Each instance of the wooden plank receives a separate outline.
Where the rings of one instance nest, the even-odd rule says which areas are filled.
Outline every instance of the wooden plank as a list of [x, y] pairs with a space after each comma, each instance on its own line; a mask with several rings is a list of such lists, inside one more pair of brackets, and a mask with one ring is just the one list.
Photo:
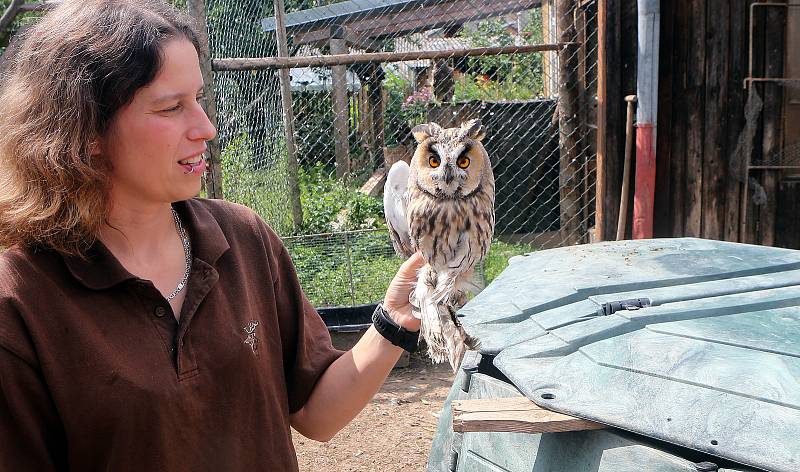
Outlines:
[[[597, 224], [596, 233], [601, 240], [612, 240], [615, 236], [618, 219], [624, 156], [624, 126], [625, 104], [622, 84], [623, 64], [621, 19], [622, 9], [620, 0], [604, 0], [606, 13], [603, 42], [605, 49], [605, 68], [604, 105], [598, 104], [603, 109], [598, 111], [598, 120], [601, 110], [605, 115], [605, 139], [603, 155], [598, 157], [598, 173], [597, 177], [598, 195], [598, 212], [603, 212]], [[598, 151], [602, 144], [598, 143]]]
[[800, 179], [781, 181], [778, 196], [778, 212], [776, 216], [776, 235], [775, 246], [782, 247], [793, 249], [800, 249], [800, 218], [796, 215], [800, 215]]
[[706, 0], [693, 0], [691, 8], [691, 34], [687, 73], [688, 88], [687, 93], [687, 99], [689, 104], [687, 122], [687, 138], [686, 145], [687, 153], [686, 178], [686, 217], [685, 236], [700, 237], [702, 233], [703, 162], [704, 122], [704, 93], [706, 34]]
[[669, 131], [670, 151], [670, 178], [669, 191], [672, 202], [672, 212], [670, 216], [670, 236], [679, 237], [685, 235], [686, 209], [686, 132], [688, 104], [686, 94], [686, 76], [688, 64], [690, 41], [689, 31], [690, 27], [691, 9], [687, 2], [674, 2], [674, 24], [673, 45], [671, 49], [673, 62], [672, 101], [670, 105], [672, 109], [672, 126]]
[[526, 397], [513, 397], [511, 398], [464, 400], [455, 400], [451, 403], [453, 431], [462, 433], [467, 432], [507, 432], [530, 433], [534, 434], [603, 429], [608, 427], [602, 424], [541, 408]]
[[[750, 184], [749, 179], [756, 179], [760, 189], [762, 184], [761, 179], [762, 175], [758, 172], [750, 172], [746, 177], [742, 198], [743, 207], [740, 211], [740, 218], [744, 219], [740, 229], [741, 242], [757, 244], [759, 240], [758, 232], [759, 220], [758, 207], [753, 203], [756, 186]], [[763, 77], [765, 58], [763, 53], [764, 47], [766, 23], [765, 12], [764, 8], [754, 8], [752, 17], [748, 21], [752, 22], [752, 43], [747, 46], [757, 52], [752, 56], [752, 60], [749, 64], [753, 76]], [[763, 112], [758, 115], [758, 122], [753, 143], [752, 154], [748, 156], [751, 163], [761, 161], [763, 136]], [[764, 93], [764, 83], [751, 84], [763, 101]], [[745, 97], [745, 107], [748, 101]], [[748, 16], [751, 9], [748, 8]]]
[[[746, 98], [742, 85], [746, 76], [747, 58], [747, 20], [748, 0], [731, 0], [730, 5], [730, 58], [728, 80], [728, 101], [727, 106], [728, 126], [728, 134], [727, 139], [729, 160], [736, 148], [740, 135], [744, 128], [744, 105]], [[729, 170], [725, 185], [725, 217], [723, 232], [723, 239], [727, 241], [741, 242], [740, 223], [741, 194], [743, 185], [742, 178], [743, 174], [736, 165], [732, 170], [730, 160], [727, 165]]]
[[[781, 151], [781, 131], [783, 96], [783, 85], [774, 83], [764, 83], [764, 111], [763, 158], [773, 160]], [[766, 25], [764, 50], [765, 60], [765, 77], [781, 77], [783, 73], [783, 65], [785, 41], [786, 9], [782, 8], [771, 7], [766, 9]], [[775, 244], [775, 228], [778, 186], [780, 178], [780, 172], [775, 170], [764, 170], [763, 175], [763, 185], [767, 195], [767, 203], [759, 208], [759, 244], [771, 246]]]
[[654, 205], [654, 216], [653, 227], [654, 237], [669, 237], [671, 228], [670, 221], [673, 210], [672, 203], [673, 196], [670, 191], [671, 161], [671, 139], [670, 134], [673, 125], [672, 120], [672, 84], [675, 79], [673, 72], [674, 56], [673, 52], [674, 2], [666, 2], [661, 7], [659, 77], [657, 144], [656, 175], [656, 183]]
[[709, 12], [714, 12], [708, 18], [706, 29], [705, 103], [703, 155], [702, 202], [703, 222], [701, 232], [703, 238], [719, 240], [723, 239], [725, 216], [725, 184], [727, 172], [727, 132], [728, 112], [726, 114], [729, 65], [730, 5], [728, 0], [708, 0], [706, 4]]

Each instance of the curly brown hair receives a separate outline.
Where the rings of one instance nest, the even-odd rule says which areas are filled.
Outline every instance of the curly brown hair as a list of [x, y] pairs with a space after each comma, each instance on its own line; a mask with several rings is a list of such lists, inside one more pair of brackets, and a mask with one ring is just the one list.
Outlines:
[[93, 143], [107, 132], [116, 112], [132, 101], [137, 90], [151, 82], [159, 71], [165, 43], [177, 38], [190, 40], [199, 52], [200, 47], [191, 20], [171, 6], [157, 0], [90, 0], [78, 2], [63, 2], [20, 36], [0, 88], [0, 247], [18, 246], [51, 248], [67, 254], [82, 255], [97, 239], [109, 212], [110, 178], [111, 163], [104, 156], [92, 155]]

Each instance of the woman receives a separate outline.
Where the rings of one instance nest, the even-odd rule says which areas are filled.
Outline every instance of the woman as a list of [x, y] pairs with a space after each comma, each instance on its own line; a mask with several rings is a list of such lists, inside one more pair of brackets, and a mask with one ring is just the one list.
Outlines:
[[188, 21], [174, 9], [155, 0], [96, 0], [63, 3], [27, 32], [2, 82], [0, 118], [0, 246], [8, 248], [0, 257], [0, 470], [297, 470], [289, 425], [309, 438], [326, 441], [351, 420], [374, 395], [418, 327], [407, 300], [421, 260], [418, 255], [404, 264], [391, 284], [374, 326], [347, 354], [333, 349], [326, 328], [303, 294], [286, 250], [274, 232], [250, 210], [236, 204], [192, 198], [200, 189], [205, 143], [217, 133], [201, 107], [203, 83], [198, 63], [198, 41]]

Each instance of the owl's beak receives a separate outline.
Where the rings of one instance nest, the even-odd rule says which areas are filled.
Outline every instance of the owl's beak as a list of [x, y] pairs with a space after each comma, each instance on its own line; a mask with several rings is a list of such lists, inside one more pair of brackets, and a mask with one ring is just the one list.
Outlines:
[[445, 184], [449, 186], [453, 181], [455, 178], [455, 173], [451, 164], [446, 164], [443, 170], [443, 174], [442, 178]]

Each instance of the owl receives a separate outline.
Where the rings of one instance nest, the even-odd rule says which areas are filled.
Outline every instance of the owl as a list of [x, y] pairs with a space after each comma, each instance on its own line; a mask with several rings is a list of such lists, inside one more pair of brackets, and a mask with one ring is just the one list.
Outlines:
[[416, 287], [410, 297], [414, 312], [421, 320], [421, 335], [425, 339], [429, 355], [434, 362], [448, 361], [455, 372], [467, 350], [478, 348], [478, 341], [466, 334], [455, 313], [467, 302], [467, 292], [479, 289], [474, 281], [474, 267], [488, 253], [494, 230], [494, 178], [487, 152], [481, 143], [484, 135], [480, 120], [472, 120], [456, 128], [444, 129], [435, 123], [420, 125], [411, 130], [418, 144], [410, 165], [402, 161], [395, 163], [389, 171], [384, 191], [384, 205], [387, 224], [395, 250], [402, 256], [407, 257], [420, 250], [426, 263], [420, 270]]

